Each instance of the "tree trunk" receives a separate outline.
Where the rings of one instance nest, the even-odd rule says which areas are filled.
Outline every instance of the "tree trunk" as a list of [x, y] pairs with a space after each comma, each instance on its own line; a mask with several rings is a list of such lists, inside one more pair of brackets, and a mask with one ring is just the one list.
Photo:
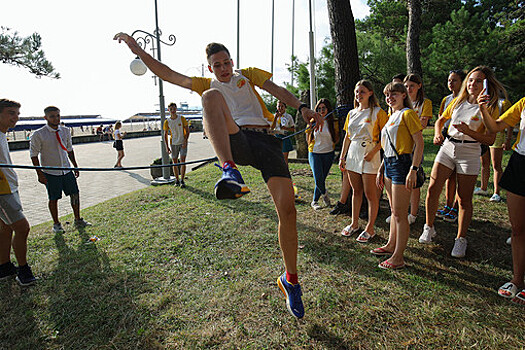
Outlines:
[[354, 19], [350, 3], [350, 0], [328, 0], [327, 3], [330, 25], [330, 30], [334, 48], [334, 55], [335, 77], [337, 97], [337, 101], [331, 101], [337, 103], [337, 105], [349, 105], [353, 104], [353, 92], [355, 84], [359, 81], [360, 77], [356, 36]]
[[[306, 142], [306, 133], [300, 133], [295, 135], [297, 158], [300, 159], [308, 159], [308, 146]], [[302, 116], [297, 111], [295, 119], [295, 130], [301, 130], [305, 128], [306, 124]], [[300, 101], [308, 105], [310, 104], [310, 97], [309, 90], [301, 91]]]
[[422, 9], [420, 0], [408, 0], [407, 2], [409, 17], [406, 46], [407, 68], [407, 74], [416, 73], [422, 77], [422, 73], [421, 55], [419, 42], [421, 27], [421, 21]]

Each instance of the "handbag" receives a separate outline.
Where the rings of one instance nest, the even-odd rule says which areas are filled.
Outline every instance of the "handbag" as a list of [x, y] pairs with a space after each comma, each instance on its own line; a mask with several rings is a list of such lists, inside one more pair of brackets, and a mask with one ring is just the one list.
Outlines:
[[[413, 188], [421, 188], [425, 182], [426, 180], [426, 175], [422, 166], [419, 166], [417, 171], [416, 174], [416, 183]], [[396, 149], [391, 140], [389, 133], [387, 129], [385, 129], [390, 145], [394, 151], [396, 155], [396, 158], [399, 158], [399, 155]], [[411, 161], [413, 156], [411, 153]]]

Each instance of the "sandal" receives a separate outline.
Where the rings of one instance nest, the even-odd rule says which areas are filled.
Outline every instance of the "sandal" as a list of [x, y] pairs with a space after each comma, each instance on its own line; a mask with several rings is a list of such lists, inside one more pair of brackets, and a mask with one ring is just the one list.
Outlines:
[[352, 235], [360, 230], [358, 226], [358, 228], [353, 228], [351, 227], [353, 226], [349, 225], [342, 230], [341, 235], [347, 237], [353, 236]]
[[391, 255], [394, 253], [389, 251], [388, 251], [381, 247], [380, 247], [370, 250], [370, 253], [377, 256], [384, 256]]
[[371, 238], [375, 237], [375, 233], [372, 235], [365, 231], [364, 231], [356, 238], [356, 242], [357, 241], [361, 243], [368, 243]]
[[515, 295], [515, 296], [512, 300], [512, 302], [525, 306], [525, 289], [523, 290]]
[[387, 260], [385, 260], [378, 265], [379, 268], [389, 270], [396, 270], [405, 268], [406, 264], [404, 263], [396, 265], [391, 263]]
[[519, 291], [517, 286], [511, 282], [507, 282], [499, 288], [498, 293], [499, 296], [510, 299], [515, 297], [518, 292]]

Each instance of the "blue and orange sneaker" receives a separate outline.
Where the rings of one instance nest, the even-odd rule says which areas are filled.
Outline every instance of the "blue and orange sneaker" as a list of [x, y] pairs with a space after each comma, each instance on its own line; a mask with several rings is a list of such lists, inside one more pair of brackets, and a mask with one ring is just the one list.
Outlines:
[[244, 195], [250, 193], [249, 188], [245, 184], [240, 173], [236, 167], [232, 167], [230, 164], [226, 164], [222, 167], [217, 164], [215, 165], [220, 168], [223, 172], [222, 178], [215, 184], [215, 194], [217, 199], [235, 199], [239, 198]]
[[304, 309], [302, 299], [301, 300], [302, 293], [300, 284], [296, 284], [294, 285], [288, 282], [286, 278], [286, 272], [278, 278], [277, 283], [286, 298], [286, 304], [287, 308], [292, 315], [300, 319], [304, 316]]

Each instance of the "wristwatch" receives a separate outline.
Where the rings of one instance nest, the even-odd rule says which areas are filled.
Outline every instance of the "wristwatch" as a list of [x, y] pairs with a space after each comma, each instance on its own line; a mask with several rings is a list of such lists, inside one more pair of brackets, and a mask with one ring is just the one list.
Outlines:
[[415, 166], [411, 166], [411, 170], [413, 170], [417, 172], [419, 168], [420, 167]]

